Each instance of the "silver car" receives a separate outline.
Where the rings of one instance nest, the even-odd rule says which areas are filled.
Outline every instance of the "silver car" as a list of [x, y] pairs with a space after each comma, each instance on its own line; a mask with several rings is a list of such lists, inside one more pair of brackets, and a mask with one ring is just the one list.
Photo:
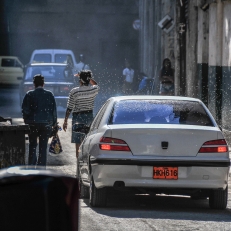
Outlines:
[[222, 132], [208, 109], [199, 99], [173, 96], [122, 96], [111, 98], [102, 106], [88, 130], [82, 124], [77, 124], [73, 130], [77, 132], [88, 132], [80, 147], [77, 176], [79, 179], [82, 198], [90, 198], [90, 206], [106, 206], [108, 188], [112, 187], [118, 190], [124, 189], [139, 190], [146, 193], [187, 195], [193, 198], [209, 198], [209, 204], [211, 208], [220, 209], [225, 209], [227, 204], [228, 175], [230, 163], [228, 146]]

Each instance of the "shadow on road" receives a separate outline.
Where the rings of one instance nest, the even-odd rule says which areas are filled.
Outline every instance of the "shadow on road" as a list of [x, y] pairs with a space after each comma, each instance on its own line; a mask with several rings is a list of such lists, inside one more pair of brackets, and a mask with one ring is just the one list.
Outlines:
[[[92, 208], [95, 212], [107, 216], [117, 218], [148, 218], [178, 220], [210, 221], [221, 222], [231, 222], [231, 209], [221, 210], [213, 210], [209, 208], [209, 204], [208, 200], [193, 200], [189, 197], [172, 196], [160, 195], [155, 196], [145, 195], [117, 195], [115, 196], [108, 196], [107, 207], [103, 208]], [[89, 200], [84, 199], [84, 203], [89, 207]]]

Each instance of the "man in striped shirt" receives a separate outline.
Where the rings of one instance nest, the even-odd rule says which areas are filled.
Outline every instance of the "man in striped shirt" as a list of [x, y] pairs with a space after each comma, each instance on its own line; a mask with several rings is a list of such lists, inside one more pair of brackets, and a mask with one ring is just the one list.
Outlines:
[[[67, 122], [69, 116], [72, 111], [72, 126], [76, 123], [89, 125], [92, 122], [93, 118], [93, 112], [94, 102], [95, 98], [98, 93], [99, 87], [96, 81], [92, 79], [92, 72], [89, 70], [83, 70], [78, 74], [74, 75], [80, 78], [79, 79], [80, 86], [72, 89], [69, 94], [69, 98], [67, 104], [67, 108], [63, 125], [63, 130], [66, 131], [68, 123]], [[78, 153], [79, 147], [84, 137], [85, 136], [80, 134], [72, 131], [72, 135], [71, 142], [76, 144], [76, 156], [78, 159]]]

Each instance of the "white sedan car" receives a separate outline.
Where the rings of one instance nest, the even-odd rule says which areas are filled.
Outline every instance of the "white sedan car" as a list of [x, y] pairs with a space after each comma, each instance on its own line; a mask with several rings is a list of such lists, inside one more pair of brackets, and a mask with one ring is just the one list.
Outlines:
[[[126, 188], [139, 190], [148, 193], [159, 193], [183, 195], [188, 195], [192, 197], [208, 197], [210, 208], [225, 209], [227, 205], [228, 176], [230, 163], [228, 146], [222, 133], [208, 109], [199, 99], [185, 97], [167, 96], [121, 96], [109, 98], [103, 105], [94, 119], [86, 136], [80, 147], [78, 162], [78, 174], [81, 190], [81, 196], [85, 198], [90, 197], [90, 206], [106, 206], [108, 188], [112, 187], [119, 190]], [[77, 124], [72, 129], [77, 132], [83, 132], [83, 125]]]

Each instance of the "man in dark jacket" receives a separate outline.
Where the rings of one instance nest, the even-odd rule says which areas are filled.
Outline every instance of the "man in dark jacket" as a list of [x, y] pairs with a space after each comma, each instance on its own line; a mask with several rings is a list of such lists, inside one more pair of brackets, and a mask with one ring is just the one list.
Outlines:
[[[55, 99], [53, 93], [49, 91], [44, 89], [44, 77], [39, 74], [34, 76], [33, 81], [35, 89], [27, 92], [23, 100], [22, 107], [22, 113], [25, 124], [29, 124], [30, 129], [29, 140], [29, 156], [28, 165], [37, 165], [46, 166], [47, 158], [47, 148], [48, 140], [51, 134], [52, 129], [57, 123], [57, 115], [56, 104]], [[39, 154], [37, 159], [36, 151], [37, 144], [37, 138], [39, 138]]]

